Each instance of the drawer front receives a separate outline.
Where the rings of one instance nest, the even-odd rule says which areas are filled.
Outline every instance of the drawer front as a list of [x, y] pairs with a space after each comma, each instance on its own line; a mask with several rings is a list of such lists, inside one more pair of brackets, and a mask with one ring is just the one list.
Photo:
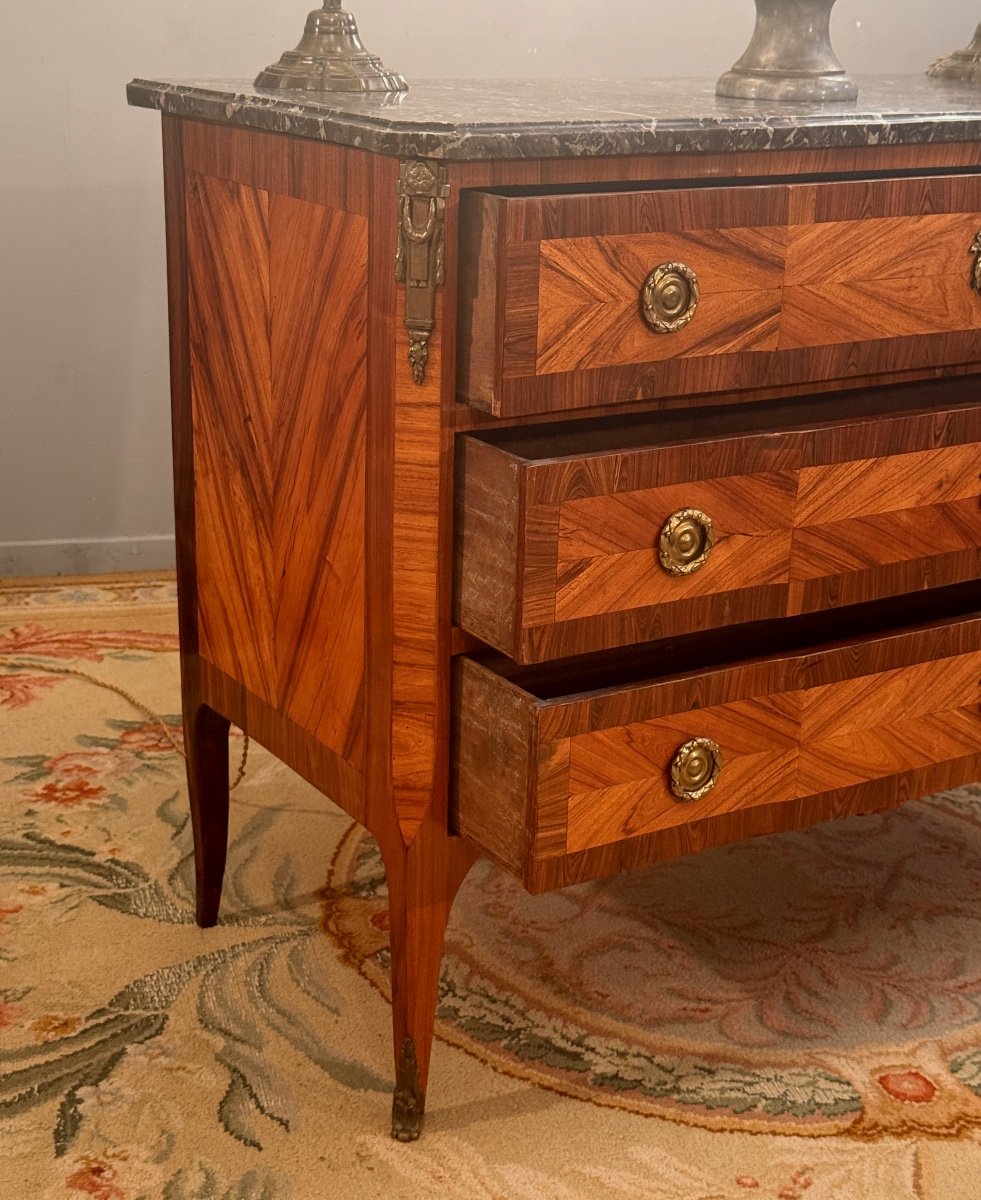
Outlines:
[[981, 771], [981, 616], [976, 615], [821, 648], [677, 675], [658, 681], [552, 697], [530, 683], [534, 676], [468, 660], [459, 661], [455, 683], [454, 822], [456, 829], [536, 891], [571, 879], [565, 869], [573, 863], [573, 879], [606, 873], [702, 845], [886, 806], [930, 790], [973, 781]]
[[[794, 615], [981, 577], [981, 408], [969, 406], [796, 427], [773, 433], [724, 436], [725, 414], [720, 416], [715, 440], [641, 446], [620, 450], [590, 449], [594, 433], [568, 434], [549, 459], [546, 432], [530, 443], [527, 435], [463, 438], [458, 510], [457, 622], [464, 628], [520, 662], [536, 662], [729, 624]], [[977, 390], [976, 380], [909, 390], [906, 399], [970, 396]], [[690, 428], [683, 419], [647, 425], [650, 432]]]
[[462, 263], [459, 361], [461, 398], [501, 417], [642, 399], [903, 371], [979, 360], [981, 297], [972, 285], [972, 247], [981, 228], [981, 176], [957, 176], [546, 196], [510, 196], [472, 192], [463, 201], [464, 245], [470, 248]]

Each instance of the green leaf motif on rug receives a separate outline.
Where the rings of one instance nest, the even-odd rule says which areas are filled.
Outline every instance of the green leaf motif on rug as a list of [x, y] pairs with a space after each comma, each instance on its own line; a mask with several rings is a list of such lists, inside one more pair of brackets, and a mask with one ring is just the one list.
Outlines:
[[526, 1061], [539, 1061], [550, 1068], [582, 1074], [590, 1086], [621, 1092], [633, 1092], [712, 1110], [722, 1110], [741, 1115], [792, 1116], [800, 1118], [845, 1116], [861, 1112], [861, 1096], [847, 1080], [824, 1071], [783, 1070], [770, 1076], [729, 1063], [710, 1064], [690, 1058], [647, 1055], [614, 1039], [602, 1039], [586, 1034], [551, 1014], [531, 1011], [509, 996], [493, 993], [470, 974], [464, 984], [456, 980], [451, 966], [442, 973], [439, 1019], [453, 1022], [477, 1040], [495, 1043], [509, 1054]]

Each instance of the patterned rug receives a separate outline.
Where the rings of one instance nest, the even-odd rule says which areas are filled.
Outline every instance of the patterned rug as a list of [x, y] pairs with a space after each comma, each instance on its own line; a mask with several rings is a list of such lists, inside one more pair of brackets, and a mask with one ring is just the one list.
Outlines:
[[[173, 582], [169, 579], [125, 578], [0, 585], [0, 1197], [4, 1200], [336, 1200], [370, 1197], [458, 1200], [746, 1200], [977, 1200], [981, 1195], [981, 785], [909, 804], [897, 811], [747, 843], [537, 899], [483, 862], [462, 889], [449, 932], [425, 1135], [415, 1146], [393, 1144], [386, 1134], [390, 1089], [386, 895], [375, 842], [283, 766], [253, 746], [245, 781], [234, 794], [232, 845], [220, 926], [203, 932], [192, 923], [192, 863], [181, 755]], [[113, 684], [165, 718], [164, 728], [93, 679]]]

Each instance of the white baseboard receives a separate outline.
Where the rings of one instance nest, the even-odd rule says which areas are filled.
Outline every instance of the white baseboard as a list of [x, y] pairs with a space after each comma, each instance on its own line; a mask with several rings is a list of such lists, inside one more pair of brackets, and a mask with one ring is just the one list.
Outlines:
[[175, 543], [172, 534], [134, 538], [82, 539], [68, 541], [0, 542], [0, 577], [24, 577], [101, 574], [129, 571], [173, 569], [175, 562]]

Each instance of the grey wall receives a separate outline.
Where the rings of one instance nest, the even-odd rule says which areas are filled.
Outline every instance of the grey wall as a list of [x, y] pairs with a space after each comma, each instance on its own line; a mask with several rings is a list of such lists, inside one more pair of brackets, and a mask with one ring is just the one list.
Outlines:
[[[0, 39], [6, 83], [0, 121], [0, 575], [99, 571], [162, 566], [172, 561], [172, 538], [163, 229], [158, 117], [125, 107], [124, 84], [132, 76], [248, 78], [298, 40], [306, 10], [320, 0], [91, 0], [86, 5], [5, 0], [0, 9]], [[499, 0], [453, 4], [442, 0], [350, 0], [368, 45], [409, 77], [493, 77], [718, 75], [743, 51], [753, 25], [753, 0]], [[833, 21], [837, 54], [852, 73], [920, 72], [933, 57], [967, 43], [980, 14], [975, 0], [839, 0]]]

